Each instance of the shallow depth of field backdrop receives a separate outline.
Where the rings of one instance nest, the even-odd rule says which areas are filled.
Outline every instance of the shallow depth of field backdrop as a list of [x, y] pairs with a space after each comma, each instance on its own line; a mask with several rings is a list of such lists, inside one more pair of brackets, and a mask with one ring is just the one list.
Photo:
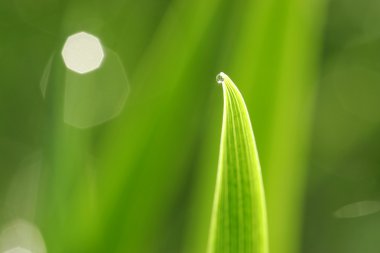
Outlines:
[[[378, 253], [380, 246], [380, 31], [380, 2], [376, 0], [191, 0], [93, 0], [1, 0], [0, 5], [0, 231], [1, 252], [18, 245], [35, 253], [64, 253], [106, 252], [149, 253], [205, 253], [216, 174], [222, 111], [222, 89], [215, 81], [216, 74], [223, 71], [233, 79], [243, 94], [251, 116], [262, 165], [268, 210], [271, 253]], [[81, 75], [69, 70], [62, 57], [62, 49], [68, 37], [81, 31], [96, 37], [105, 58], [99, 68]], [[34, 240], [23, 239], [20, 233], [34, 234]]]

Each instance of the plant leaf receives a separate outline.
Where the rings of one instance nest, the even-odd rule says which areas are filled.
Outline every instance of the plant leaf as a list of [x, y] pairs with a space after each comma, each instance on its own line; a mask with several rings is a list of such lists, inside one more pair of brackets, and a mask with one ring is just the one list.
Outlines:
[[229, 77], [221, 72], [217, 77], [217, 81], [222, 84], [224, 96], [224, 107], [223, 120], [217, 178], [208, 247], [208, 253], [268, 253], [268, 246], [267, 223], [265, 200], [261, 171], [257, 150], [249, 116], [245, 103], [241, 94], [235, 85]]

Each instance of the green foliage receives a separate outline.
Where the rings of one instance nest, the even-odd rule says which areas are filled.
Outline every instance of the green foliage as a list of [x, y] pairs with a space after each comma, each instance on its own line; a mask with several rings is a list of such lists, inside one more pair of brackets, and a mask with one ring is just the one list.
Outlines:
[[[298, 248], [306, 167], [306, 157], [312, 105], [315, 59], [320, 46], [319, 33], [323, 1], [311, 0], [230, 1], [226, 0], [137, 0], [69, 0], [37, 1], [19, 0], [15, 1], [0, 1], [0, 32], [4, 35], [0, 41], [0, 122], [0, 229], [11, 220], [18, 218], [27, 220], [39, 227], [49, 252], [94, 253], [113, 252], [152, 253], [198, 253], [206, 250], [214, 192], [215, 177], [217, 166], [221, 109], [216, 85], [211, 85], [214, 73], [221, 69], [231, 74], [242, 92], [248, 109], [254, 118], [255, 132], [266, 189], [270, 248], [273, 253], [296, 253]], [[88, 75], [76, 76], [67, 69], [61, 59], [62, 46], [67, 37], [79, 31], [85, 31], [99, 37], [107, 55], [102, 67]], [[124, 106], [115, 118], [99, 117], [115, 104]], [[118, 86], [129, 91], [125, 102], [118, 99]], [[19, 185], [37, 185], [33, 191]], [[118, 67], [109, 64], [114, 54]], [[89, 119], [100, 124], [82, 124]], [[41, 79], [44, 91], [42, 96], [39, 88]], [[13, 184], [21, 192], [10, 190]], [[124, 71], [128, 81], [124, 85]], [[292, 179], [282, 180], [290, 174]], [[28, 208], [20, 208], [25, 202]]]
[[258, 153], [247, 108], [241, 94], [235, 85], [229, 77], [222, 72], [217, 78], [218, 82], [223, 84], [224, 102], [224, 108], [219, 160], [217, 180], [216, 185], [215, 196], [209, 240], [208, 253], [231, 253], [235, 252], [244, 253], [268, 253], [267, 222], [264, 192]]

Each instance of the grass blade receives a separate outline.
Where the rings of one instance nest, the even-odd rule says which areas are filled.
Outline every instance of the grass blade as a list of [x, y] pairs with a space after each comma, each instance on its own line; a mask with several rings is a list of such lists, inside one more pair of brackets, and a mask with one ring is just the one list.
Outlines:
[[209, 238], [208, 253], [231, 253], [235, 252], [244, 253], [268, 253], [268, 248], [267, 221], [264, 192], [260, 165], [252, 128], [248, 112], [244, 101], [241, 94], [230, 78], [222, 72], [217, 76], [217, 81], [223, 85], [224, 101], [224, 107], [222, 131], [220, 149], [218, 171]]

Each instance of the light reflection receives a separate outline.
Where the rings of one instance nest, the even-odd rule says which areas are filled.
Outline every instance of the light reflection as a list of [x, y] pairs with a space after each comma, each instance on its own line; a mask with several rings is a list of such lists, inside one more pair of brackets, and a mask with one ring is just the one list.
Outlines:
[[4, 252], [5, 253], [33, 253], [29, 250], [21, 247], [17, 247], [12, 249], [11, 249]]
[[52, 55], [49, 59], [47, 64], [45, 67], [40, 83], [40, 87], [43, 97], [45, 97], [47, 88], [48, 86], [53, 63], [54, 55]]
[[34, 219], [39, 190], [40, 176], [42, 164], [42, 156], [40, 152], [36, 152], [29, 155], [22, 160], [20, 166], [16, 171], [14, 175], [10, 178], [9, 182], [9, 186], [6, 193], [4, 202], [8, 211], [12, 214], [13, 217], [22, 217], [30, 219]]
[[104, 53], [103, 48], [99, 39], [93, 35], [89, 34], [85, 32], [79, 32], [68, 37], [64, 45], [62, 52], [62, 56], [64, 60], [66, 67], [75, 72], [80, 74], [84, 74], [95, 70], [99, 68], [103, 61], [104, 57]]
[[376, 213], [380, 211], [380, 202], [378, 201], [359, 201], [361, 202], [357, 202], [350, 204], [346, 205], [338, 209], [334, 214], [335, 217], [340, 218], [352, 218], [364, 216]]
[[378, 69], [377, 61], [378, 43], [373, 40], [368, 40], [355, 43], [345, 48], [338, 54], [331, 58], [327, 64], [328, 67], [324, 79], [324, 83], [327, 83], [326, 87], [333, 88], [333, 93], [329, 93], [329, 96], [336, 96], [341, 107], [353, 117], [361, 120], [361, 124], [376, 123], [380, 123], [380, 110], [378, 110], [380, 103], [379, 95], [380, 93], [380, 75]]
[[101, 68], [95, 71], [85, 75], [78, 75], [67, 70], [65, 78], [64, 119], [65, 123], [78, 128], [87, 128], [95, 126], [110, 120], [118, 115], [123, 108], [129, 91], [128, 80], [121, 61], [117, 54], [110, 49], [106, 49], [107, 56]]
[[102, 48], [103, 55], [107, 55], [102, 60], [101, 67], [95, 71], [91, 71], [85, 74], [79, 74], [64, 68], [62, 74], [62, 68], [61, 61], [57, 61], [57, 54], [53, 53], [51, 57], [48, 61], [41, 77], [40, 87], [43, 97], [53, 94], [57, 97], [53, 100], [58, 102], [63, 101], [63, 121], [68, 125], [79, 128], [89, 128], [106, 122], [118, 116], [122, 110], [127, 99], [129, 91], [129, 85], [127, 76], [122, 62], [116, 52], [108, 48]]
[[0, 235], [0, 252], [5, 253], [46, 253], [46, 248], [44, 240], [38, 228], [34, 225], [24, 220], [19, 219], [12, 222], [3, 228]]

